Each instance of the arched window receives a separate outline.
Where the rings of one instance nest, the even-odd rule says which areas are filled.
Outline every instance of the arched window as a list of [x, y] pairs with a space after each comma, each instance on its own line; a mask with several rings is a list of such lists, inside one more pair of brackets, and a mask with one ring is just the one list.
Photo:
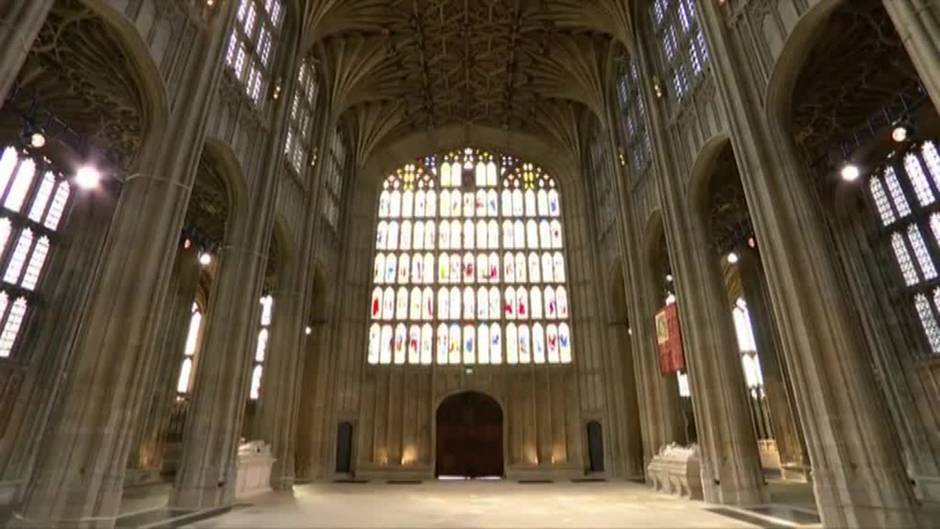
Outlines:
[[31, 156], [12, 147], [5, 147], [0, 158], [0, 243], [0, 269], [3, 273], [0, 288], [0, 358], [11, 356], [21, 331], [23, 322], [31, 305], [35, 302], [35, 291], [39, 285], [45, 265], [57, 240], [56, 232], [68, 206], [71, 190], [69, 183], [43, 158]]
[[[512, 158], [470, 148], [428, 157], [402, 167], [384, 181], [378, 204], [378, 220], [366, 360], [371, 364], [503, 364], [564, 364], [572, 361], [567, 278], [561, 219], [560, 194], [554, 179], [535, 166]], [[417, 235], [412, 226], [420, 225], [423, 234], [420, 251], [413, 251]]]
[[664, 77], [667, 81], [674, 100], [680, 100], [684, 98], [697, 80], [703, 76], [709, 56], [704, 37], [697, 19], [696, 0], [654, 0], [651, 9], [652, 26], [656, 41], [660, 43], [660, 56]]
[[256, 400], [260, 397], [263, 367], [268, 348], [273, 311], [273, 307], [274, 301], [271, 295], [265, 295], [259, 300], [262, 307], [260, 322], [260, 328], [257, 338], [255, 354], [253, 360], [253, 366], [251, 378], [250, 392], [249, 396], [251, 400]]
[[940, 354], [940, 282], [938, 278], [937, 259], [940, 253], [940, 148], [938, 142], [926, 141], [909, 145], [905, 150], [891, 154], [883, 166], [870, 173], [867, 183], [872, 209], [877, 213], [880, 238], [893, 255], [903, 285], [902, 289], [922, 327], [926, 343], [933, 354]]
[[621, 70], [617, 83], [619, 107], [621, 116], [622, 138], [624, 143], [623, 148], [624, 152], [628, 154], [631, 171], [634, 176], [638, 176], [644, 172], [651, 162], [651, 145], [647, 127], [646, 106], [643, 96], [636, 62], [628, 57], [623, 60], [620, 66]]
[[226, 64], [242, 86], [249, 99], [256, 105], [260, 105], [270, 79], [276, 38], [283, 19], [284, 11], [282, 0], [240, 0], [235, 26], [229, 39], [226, 55]]
[[177, 391], [180, 394], [188, 394], [191, 388], [195, 354], [198, 347], [202, 321], [202, 314], [196, 303], [192, 303], [191, 316], [184, 349], [184, 356], [178, 380]]
[[[328, 165], [324, 168], [323, 179], [324, 191], [322, 201], [323, 215], [331, 232], [335, 237], [338, 229], [340, 214], [340, 209], [348, 161], [348, 155], [344, 135], [340, 129], [336, 129], [333, 134], [329, 155], [325, 161]], [[398, 195], [390, 206], [390, 209], [397, 213], [407, 213], [400, 216], [411, 217], [414, 205], [414, 195], [403, 196]], [[399, 223], [390, 223], [387, 236], [391, 242], [392, 238], [397, 241], [399, 233]], [[408, 222], [407, 243], [411, 244], [412, 223]], [[402, 223], [401, 228], [403, 233], [406, 224]]]
[[753, 325], [746, 302], [743, 298], [738, 298], [732, 309], [732, 313], [745, 383], [750, 398], [748, 402], [751, 409], [751, 414], [758, 439], [773, 439], [773, 432], [770, 417], [770, 413], [767, 404], [759, 352], [753, 332]]
[[316, 73], [310, 60], [304, 60], [299, 67], [297, 82], [291, 103], [289, 124], [285, 142], [285, 151], [286, 159], [298, 176], [303, 175], [303, 169], [308, 160], [311, 166], [316, 162], [312, 149], [313, 137], [313, 119], [317, 95]]

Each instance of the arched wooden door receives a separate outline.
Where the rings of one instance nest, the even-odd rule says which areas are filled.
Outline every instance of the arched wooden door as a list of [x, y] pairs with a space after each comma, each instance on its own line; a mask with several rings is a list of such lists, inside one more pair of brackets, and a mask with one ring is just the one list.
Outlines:
[[500, 406], [493, 398], [478, 392], [464, 392], [447, 397], [440, 405], [437, 411], [436, 476], [486, 477], [503, 475], [503, 418]]

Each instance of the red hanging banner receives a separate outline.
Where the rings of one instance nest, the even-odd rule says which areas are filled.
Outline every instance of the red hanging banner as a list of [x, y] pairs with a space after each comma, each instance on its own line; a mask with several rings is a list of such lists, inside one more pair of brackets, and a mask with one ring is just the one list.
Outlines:
[[658, 356], [660, 371], [664, 376], [685, 369], [685, 364], [683, 352], [677, 305], [673, 303], [667, 305], [655, 315], [655, 323], [658, 347]]

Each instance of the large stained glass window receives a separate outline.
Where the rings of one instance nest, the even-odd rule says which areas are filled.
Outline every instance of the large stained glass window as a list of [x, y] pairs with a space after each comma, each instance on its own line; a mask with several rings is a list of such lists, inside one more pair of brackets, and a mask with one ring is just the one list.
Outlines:
[[506, 155], [499, 156], [471, 148], [427, 157], [401, 168], [385, 179], [379, 201], [367, 355], [369, 364], [454, 365], [491, 364], [560, 364], [572, 362], [570, 311], [562, 227], [560, 194], [556, 181], [538, 167]]
[[881, 240], [889, 247], [904, 285], [902, 289], [908, 298], [920, 322], [926, 343], [933, 354], [940, 354], [940, 278], [938, 274], [938, 257], [940, 253], [940, 147], [934, 140], [909, 145], [903, 151], [891, 155], [883, 166], [872, 172], [867, 181], [872, 208], [877, 214], [880, 226]]

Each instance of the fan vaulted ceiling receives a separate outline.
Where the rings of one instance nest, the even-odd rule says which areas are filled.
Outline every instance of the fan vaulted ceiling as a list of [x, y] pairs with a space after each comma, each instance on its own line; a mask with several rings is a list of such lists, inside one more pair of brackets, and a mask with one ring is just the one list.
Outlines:
[[613, 54], [622, 52], [629, 24], [626, 3], [622, 0], [308, 0], [304, 20], [303, 49], [317, 59], [334, 116], [351, 131], [360, 163], [381, 143], [405, 134], [453, 125], [478, 125], [534, 134], [575, 154], [579, 151], [581, 131], [586, 114], [602, 116]]

